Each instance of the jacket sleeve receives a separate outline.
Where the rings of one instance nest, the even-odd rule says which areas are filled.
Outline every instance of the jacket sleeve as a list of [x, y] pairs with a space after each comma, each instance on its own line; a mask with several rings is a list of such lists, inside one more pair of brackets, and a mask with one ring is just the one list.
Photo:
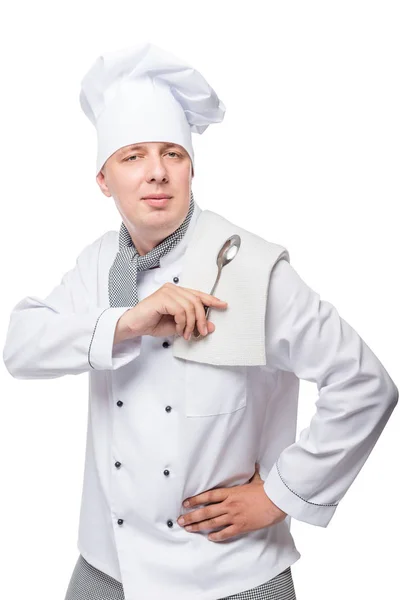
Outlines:
[[101, 307], [96, 304], [98, 261], [99, 253], [104, 235], [82, 250], [77, 259], [75, 267], [63, 276], [60, 284], [44, 299], [34, 296], [29, 296], [21, 300], [12, 310], [3, 351], [3, 360], [9, 373], [17, 379], [40, 379], [55, 378], [70, 374], [78, 374], [94, 370], [115, 370], [139, 356], [141, 345], [141, 335], [113, 345], [115, 329], [120, 316], [131, 307]]
[[327, 527], [339, 503], [363, 466], [377, 441], [398, 401], [399, 391], [382, 364], [359, 335], [338, 313], [335, 307], [306, 285], [287, 260], [279, 260], [271, 273], [266, 315], [266, 353], [268, 363], [277, 369], [293, 372], [297, 377], [317, 384], [319, 394], [315, 412], [308, 427], [300, 432], [299, 439], [282, 451], [264, 481], [264, 490], [273, 503], [290, 516], [310, 524]]

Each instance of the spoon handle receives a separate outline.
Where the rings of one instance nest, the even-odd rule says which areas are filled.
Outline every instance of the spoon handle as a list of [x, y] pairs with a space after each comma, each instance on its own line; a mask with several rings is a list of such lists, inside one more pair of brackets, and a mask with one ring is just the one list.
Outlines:
[[213, 294], [216, 288], [218, 281], [219, 281], [222, 270], [222, 266], [220, 264], [218, 267], [218, 273], [214, 284], [210, 293], [210, 295], [214, 295]]
[[[218, 273], [214, 284], [210, 293], [212, 296], [214, 292], [218, 282], [219, 281], [222, 269], [222, 266], [218, 266]], [[193, 338], [197, 340], [201, 337], [201, 335], [197, 328], [197, 325], [195, 325], [192, 335]], [[204, 305], [206, 321], [208, 317], [211, 307]]]

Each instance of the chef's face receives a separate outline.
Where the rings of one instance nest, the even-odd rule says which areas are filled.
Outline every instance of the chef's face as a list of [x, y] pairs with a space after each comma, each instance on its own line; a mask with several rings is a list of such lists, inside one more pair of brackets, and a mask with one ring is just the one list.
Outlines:
[[[192, 174], [192, 163], [189, 155], [183, 147], [177, 144], [162, 142], [147, 142], [122, 147], [108, 158], [96, 179], [103, 193], [108, 197], [113, 197], [118, 210], [139, 251], [144, 254], [179, 227], [186, 217], [189, 208]], [[143, 198], [153, 194], [166, 194], [172, 197], [160, 205], [152, 204]]]

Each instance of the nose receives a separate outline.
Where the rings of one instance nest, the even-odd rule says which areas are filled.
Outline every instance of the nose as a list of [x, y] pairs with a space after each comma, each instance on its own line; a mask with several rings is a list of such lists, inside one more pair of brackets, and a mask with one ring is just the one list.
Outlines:
[[150, 161], [146, 179], [148, 183], [154, 181], [159, 182], [164, 182], [168, 181], [167, 171], [165, 167], [160, 158], [155, 158]]

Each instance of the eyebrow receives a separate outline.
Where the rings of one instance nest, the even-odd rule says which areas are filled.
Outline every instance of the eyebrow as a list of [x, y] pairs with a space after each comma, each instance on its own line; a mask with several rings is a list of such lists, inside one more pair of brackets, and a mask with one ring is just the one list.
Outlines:
[[[140, 150], [146, 149], [145, 145], [140, 144], [138, 145], [131, 145], [120, 150], [120, 154], [122, 154], [126, 152]], [[162, 149], [164, 149], [174, 147], [178, 147], [178, 144], [174, 143], [163, 143], [162, 145]]]

